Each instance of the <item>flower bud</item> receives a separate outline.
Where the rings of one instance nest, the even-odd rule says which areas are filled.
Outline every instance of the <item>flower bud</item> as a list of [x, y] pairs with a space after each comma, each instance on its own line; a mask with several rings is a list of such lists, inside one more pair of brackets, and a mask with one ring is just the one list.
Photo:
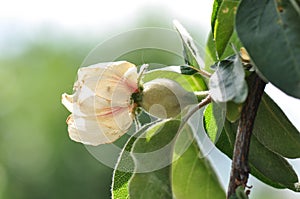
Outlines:
[[151, 81], [144, 84], [143, 87], [144, 87], [142, 95], [142, 100], [140, 104], [142, 108], [152, 115], [161, 118], [168, 118], [177, 116], [187, 105], [193, 104], [197, 103], [197, 99], [193, 93], [188, 92], [183, 88], [176, 82], [172, 80], [168, 79], [156, 79]]

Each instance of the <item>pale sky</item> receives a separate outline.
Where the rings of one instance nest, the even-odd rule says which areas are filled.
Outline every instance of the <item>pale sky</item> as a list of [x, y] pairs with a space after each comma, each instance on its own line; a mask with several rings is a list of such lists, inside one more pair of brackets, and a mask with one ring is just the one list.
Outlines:
[[134, 0], [104, 0], [88, 0], [82, 1], [62, 0], [64, 1], [56, 0], [49, 1], [41, 0], [28, 0], [24, 1], [20, 0], [10, 0], [8, 1], [2, 0], [0, 10], [0, 21], [20, 21], [27, 24], [50, 23], [56, 23], [68, 28], [97, 27], [106, 25], [108, 26], [114, 23], [126, 23], [125, 19], [128, 20], [133, 17], [138, 18], [137, 14], [139, 10], [148, 6], [154, 6], [158, 8], [165, 8], [179, 18], [190, 20], [198, 25], [200, 24], [204, 26], [209, 25], [210, 14], [211, 14], [212, 1], [187, 0], [183, 1], [175, 0], [166, 0], [162, 1], [158, 0], [148, 0], [144, 1]]

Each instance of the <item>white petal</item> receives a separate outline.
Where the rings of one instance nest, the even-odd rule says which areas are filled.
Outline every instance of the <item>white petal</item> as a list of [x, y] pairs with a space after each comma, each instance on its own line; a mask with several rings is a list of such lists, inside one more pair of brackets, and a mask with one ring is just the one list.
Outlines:
[[67, 119], [69, 135], [72, 140], [86, 144], [95, 145], [110, 143], [114, 141], [127, 132], [119, 129], [111, 129], [101, 125], [95, 120], [88, 118], [82, 117], [78, 117], [70, 116], [68, 120]]
[[[85, 106], [93, 106], [94, 104], [95, 103], [90, 104], [84, 103], [87, 99], [94, 98], [95, 98], [95, 94], [88, 88], [85, 86], [81, 86], [81, 87], [77, 89], [73, 95], [63, 94], [62, 97], [62, 104], [71, 112], [78, 116], [84, 116], [89, 113], [86, 111], [87, 107]], [[91, 100], [87, 100], [90, 102], [91, 102]], [[81, 105], [84, 104], [84, 106]]]
[[[128, 62], [122, 61], [118, 61], [120, 62], [112, 62], [100, 63], [92, 65], [87, 67], [83, 67], [78, 70], [78, 79], [79, 81], [86, 80], [93, 77], [98, 78], [103, 72], [104, 71], [111, 70], [113, 69], [114, 71], [119, 70], [121, 74], [121, 76], [125, 73], [127, 69], [134, 66], [134, 65]], [[122, 71], [125, 70], [124, 72]]]
[[[92, 70], [100, 69], [94, 67], [89, 70], [89, 67], [83, 69], [78, 75], [78, 80], [75, 85], [75, 89], [79, 88], [83, 85], [87, 87], [97, 95], [108, 100], [112, 100], [112, 96], [116, 91], [116, 87], [121, 87], [117, 89], [128, 93], [132, 93], [137, 90], [137, 73], [135, 65], [128, 62], [120, 61], [122, 62], [117, 62], [109, 63], [106, 68], [102, 68], [102, 63], [99, 67], [101, 66], [101, 70], [97, 71]], [[92, 74], [88, 74], [87, 70], [91, 72]]]
[[122, 104], [122, 102], [130, 102], [130, 98], [132, 94], [132, 93], [136, 92], [138, 88], [137, 81], [137, 71], [136, 67], [135, 67], [128, 69], [128, 70], [124, 75], [122, 81], [118, 82], [112, 96], [112, 102], [113, 106], [120, 104]]
[[96, 145], [113, 142], [126, 132], [132, 124], [133, 120], [133, 106], [130, 99], [133, 92], [136, 92], [137, 88], [137, 70], [134, 64], [123, 61], [117, 62], [101, 63], [79, 69], [78, 74], [78, 79], [74, 85], [74, 94], [72, 95], [63, 94], [62, 98], [62, 102], [72, 114], [67, 120], [69, 135], [73, 140], [87, 144]]
[[113, 62], [107, 62], [103, 63], [99, 63], [92, 65], [91, 65], [87, 67], [83, 67], [78, 70], [78, 80], [82, 81], [81, 80], [101, 75], [102, 72], [109, 66], [113, 64]]
[[135, 69], [135, 65], [131, 63], [124, 61], [120, 61], [118, 62], [114, 62], [106, 69], [116, 75], [118, 75], [120, 77], [124, 76], [124, 75], [128, 70], [129, 68], [134, 67]]
[[127, 131], [129, 129], [133, 122], [133, 117], [134, 115], [130, 112], [132, 112], [132, 108], [130, 107], [126, 108], [124, 108], [119, 112], [112, 114], [114, 115], [113, 120], [114, 118], [114, 121], [120, 130]]
[[99, 124], [102, 126], [104, 126], [111, 129], [118, 129], [124, 131], [128, 130], [129, 129], [131, 125], [133, 120], [131, 112], [131, 109], [126, 107], [127, 108], [119, 107], [115, 107], [113, 111], [108, 115], [97, 115], [97, 119]]
[[[80, 112], [84, 113], [87, 116], [94, 116], [101, 113], [98, 112], [100, 112], [104, 109], [110, 108], [111, 106], [111, 101], [107, 100], [103, 98], [101, 98], [97, 96], [91, 96], [83, 100], [78, 101], [78, 106], [80, 110]], [[74, 114], [76, 114], [75, 112]]]
[[[125, 79], [126, 79], [127, 85], [131, 86], [132, 88], [133, 89], [137, 89], [137, 82], [138, 84], [137, 80], [138, 76], [137, 72], [137, 68], [136, 67], [132, 67], [128, 69], [124, 75]], [[132, 90], [134, 91], [136, 90]]]
[[71, 112], [73, 112], [73, 95], [69, 95], [65, 93], [63, 95], [62, 93], [62, 97], [61, 101], [64, 106]]

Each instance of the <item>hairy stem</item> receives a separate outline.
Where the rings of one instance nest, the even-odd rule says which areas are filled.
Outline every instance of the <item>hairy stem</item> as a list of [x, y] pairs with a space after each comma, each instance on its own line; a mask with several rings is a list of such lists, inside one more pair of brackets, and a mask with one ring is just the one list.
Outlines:
[[233, 154], [230, 179], [228, 188], [227, 199], [234, 194], [237, 187], [241, 186], [246, 187], [248, 179], [250, 169], [248, 163], [248, 156], [252, 132], [256, 115], [264, 90], [266, 83], [255, 73], [250, 77], [251, 79], [249, 87], [249, 91], [247, 99], [242, 110], [241, 116], [238, 127], [234, 149]]
[[190, 67], [195, 70], [203, 77], [209, 79], [210, 78], [212, 74], [203, 69], [199, 69], [195, 67], [190, 65], [189, 67]]
[[178, 131], [179, 131], [183, 128], [186, 123], [197, 111], [210, 103], [211, 103], [211, 99], [212, 100], [210, 95], [206, 96], [206, 98], [202, 100], [199, 104], [188, 112], [187, 115], [184, 116], [184, 118], [182, 118], [181, 126], [180, 126]]

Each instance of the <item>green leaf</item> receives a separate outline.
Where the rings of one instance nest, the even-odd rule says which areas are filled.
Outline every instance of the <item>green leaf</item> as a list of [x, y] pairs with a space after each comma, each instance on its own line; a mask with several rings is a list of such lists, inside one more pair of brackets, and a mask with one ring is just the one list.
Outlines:
[[212, 198], [217, 199], [221, 199], [225, 198], [225, 193], [215, 173], [213, 168], [208, 160], [202, 156], [201, 152], [194, 138], [190, 128], [186, 128], [186, 132], [180, 133], [175, 145], [175, 151], [180, 151], [189, 139], [187, 149], [184, 147], [185, 152], [177, 159], [176, 153], [175, 156], [177, 160], [173, 163], [172, 168], [172, 185], [174, 197], [177, 199], [210, 199]]
[[248, 195], [246, 195], [245, 190], [246, 189], [242, 186], [238, 186], [236, 189], [234, 194], [229, 197], [229, 199], [249, 199]]
[[[235, 54], [234, 49], [233, 51], [232, 45], [234, 46], [235, 46], [236, 49], [240, 49], [242, 46], [242, 44], [239, 39], [236, 32], [235, 30], [232, 34], [230, 39], [222, 55], [218, 60], [217, 55], [215, 44], [211, 31], [207, 40], [206, 47], [206, 52], [208, 56], [206, 56], [205, 63], [205, 70], [209, 72], [211, 72], [214, 70], [211, 70], [210, 66], [214, 64], [214, 62], [216, 62], [220, 60], [226, 59], [226, 58]], [[233, 44], [231, 45], [228, 44]]]
[[129, 195], [128, 188], [128, 182], [133, 174], [134, 170], [134, 162], [130, 154], [133, 144], [135, 141], [137, 136], [138, 136], [144, 132], [152, 125], [156, 123], [157, 123], [157, 121], [152, 123], [142, 126], [144, 127], [137, 132], [136, 131], [135, 135], [130, 138], [124, 146], [124, 147], [121, 152], [117, 163], [114, 170], [113, 176], [112, 187], [111, 192], [112, 190], [112, 198], [115, 199], [128, 199]]
[[248, 199], [248, 197], [245, 192], [245, 188], [242, 186], [238, 186], [240, 187], [237, 187], [236, 191], [235, 195], [236, 193], [237, 199]]
[[[221, 57], [221, 61], [223, 59], [225, 59], [230, 56], [234, 55], [235, 53], [234, 48], [233, 50], [232, 46], [233, 45], [238, 51], [242, 46], [242, 43], [240, 41], [236, 32], [235, 30], [232, 34], [227, 46], [226, 47], [224, 52]], [[231, 44], [232, 44], [232, 45], [228, 45]]]
[[266, 94], [264, 94], [261, 101], [256, 118], [253, 132], [256, 137], [264, 146], [273, 151], [285, 157], [290, 158], [300, 158], [300, 134], [297, 130], [285, 115], [278, 105]]
[[[222, 112], [224, 115], [224, 109], [218, 107], [218, 104], [214, 103], [210, 103], [212, 104], [207, 105], [204, 111], [203, 120], [204, 128], [207, 134], [213, 143], [224, 153], [228, 155], [228, 154], [232, 154], [234, 144], [235, 143], [230, 141], [234, 140], [236, 139], [232, 136], [229, 140], [225, 132], [224, 127], [224, 121], [220, 120], [220, 116], [222, 116]], [[218, 137], [214, 135], [218, 134], [220, 134]]]
[[205, 67], [204, 69], [209, 72], [213, 72], [215, 70], [213, 70], [209, 67], [214, 64], [214, 63], [218, 61], [217, 55], [216, 53], [215, 42], [214, 42], [212, 33], [210, 32], [206, 42], [206, 48], [205, 50], [207, 55], [209, 55], [205, 57]]
[[[297, 181], [297, 177], [289, 163], [280, 155], [284, 152], [289, 151], [289, 158], [291, 154], [295, 155], [299, 154], [299, 134], [280, 109], [266, 94], [264, 94], [257, 114], [253, 132], [254, 134], [251, 139], [249, 160], [251, 168], [251, 173], [259, 179], [268, 184], [277, 188], [288, 188], [295, 190], [293, 183]], [[225, 127], [218, 139], [216, 145], [220, 150], [231, 158], [233, 150], [237, 128], [237, 123], [232, 124], [227, 121], [225, 123]], [[205, 129], [210, 138], [224, 127], [219, 125], [221, 124], [216, 122], [220, 116], [216, 115], [217, 111], [213, 111], [212, 107], [217, 104], [211, 104], [206, 107], [204, 114], [204, 121]], [[281, 169], [283, 169], [281, 173], [277, 174]], [[212, 138], [213, 143], [217, 141]], [[292, 150], [298, 147], [298, 150]], [[279, 143], [281, 142], [286, 144]]]
[[218, 57], [220, 58], [224, 52], [231, 37], [234, 29], [234, 21], [235, 15], [239, 1], [235, 0], [226, 0], [222, 1], [221, 5], [219, 5], [220, 1], [214, 2], [220, 6], [217, 9], [217, 17], [213, 11], [214, 21], [211, 22], [214, 26], [212, 31], [213, 33], [213, 37], [215, 41], [215, 44]]
[[130, 182], [129, 189], [130, 195], [130, 199], [151, 199], [155, 198], [162, 199], [172, 199], [172, 194], [169, 176], [170, 170], [170, 166], [169, 166], [162, 169], [157, 170], [150, 173], [141, 173], [135, 174]]
[[180, 66], [180, 70], [182, 74], [187, 75], [192, 75], [198, 72], [198, 71], [193, 68], [194, 67], [186, 66]]
[[213, 7], [213, 9], [211, 17], [211, 29], [213, 34], [215, 30], [214, 31], [216, 21], [217, 19], [219, 9], [223, 1], [224, 0], [214, 0]]
[[245, 190], [246, 189], [242, 186], [240, 186], [236, 188], [236, 192], [232, 195], [231, 195], [229, 199], [246, 199], [250, 198], [246, 195]]
[[162, 69], [160, 69], [152, 70], [144, 74], [143, 81], [146, 82], [159, 78], [165, 78], [170, 79], [177, 82], [178, 83], [186, 90], [190, 92], [207, 90], [207, 87], [205, 82], [201, 76], [200, 74], [186, 75], [181, 74], [180, 71], [181, 66], [169, 66], [171, 67], [166, 67]]
[[[295, 172], [290, 164], [281, 156], [273, 152], [267, 148], [257, 140], [255, 136], [252, 136], [250, 146], [249, 157], [250, 173], [257, 178], [263, 182], [272, 186], [276, 188], [287, 188], [296, 191], [295, 182], [297, 184], [298, 178]], [[236, 132], [237, 128], [237, 124], [232, 124], [228, 122], [225, 122], [225, 126], [217, 143], [216, 146], [229, 157], [232, 158], [233, 149], [234, 145]]]
[[296, 173], [292, 167], [284, 158], [277, 154], [269, 150], [258, 141], [254, 135], [251, 140], [249, 157], [250, 167], [252, 169], [251, 174], [265, 182], [270, 185], [275, 187], [279, 185], [283, 188], [287, 188], [296, 191], [295, 187], [295, 183], [298, 182], [298, 177]]
[[201, 57], [198, 49], [194, 41], [190, 35], [187, 31], [178, 21], [174, 20], [173, 23], [177, 32], [178, 32], [182, 40], [183, 44], [184, 53], [185, 61], [187, 64], [196, 68], [204, 67], [203, 61]]
[[165, 120], [153, 126], [144, 133], [139, 136], [135, 142], [132, 149], [132, 155], [134, 160], [135, 166], [135, 172], [131, 179], [129, 183], [129, 193], [131, 199], [147, 199], [160, 198], [165, 199], [172, 198], [172, 193], [170, 177], [173, 149], [175, 141], [175, 137], [177, 134], [180, 124], [180, 120]]
[[207, 105], [204, 111], [204, 115], [203, 120], [204, 126], [207, 133], [207, 134], [212, 142], [215, 143], [217, 142], [221, 133], [221, 129], [223, 128], [224, 122], [225, 117], [224, 108], [215, 103], [210, 103], [212, 104]]
[[300, 26], [299, 1], [291, 0], [282, 0], [278, 1], [268, 0], [243, 0], [238, 9], [236, 17], [236, 29], [239, 37], [259, 71], [267, 79], [287, 94], [300, 99]]
[[215, 72], [211, 77], [209, 81], [209, 86], [211, 94], [212, 99], [217, 102], [222, 102], [233, 101], [237, 103], [244, 102], [246, 98], [248, 93], [248, 89], [247, 84], [245, 80], [245, 73], [241, 62], [238, 56], [232, 56], [227, 59], [221, 61], [217, 63], [217, 68]]
[[242, 111], [243, 105], [245, 103], [238, 103], [238, 104], [231, 101], [230, 101], [226, 103], [226, 119], [231, 122], [232, 122], [232, 123], [237, 121], [240, 117]]

